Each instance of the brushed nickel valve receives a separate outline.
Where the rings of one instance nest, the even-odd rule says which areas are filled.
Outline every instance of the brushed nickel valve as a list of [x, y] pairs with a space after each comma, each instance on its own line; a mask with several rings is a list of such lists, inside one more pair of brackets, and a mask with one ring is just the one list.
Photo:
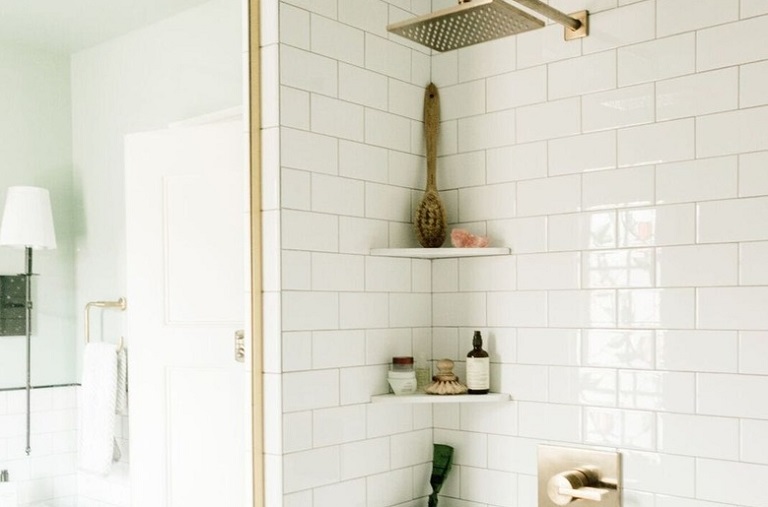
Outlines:
[[540, 445], [538, 474], [539, 490], [539, 507], [620, 507], [620, 455], [616, 452], [597, 451], [597, 450]]

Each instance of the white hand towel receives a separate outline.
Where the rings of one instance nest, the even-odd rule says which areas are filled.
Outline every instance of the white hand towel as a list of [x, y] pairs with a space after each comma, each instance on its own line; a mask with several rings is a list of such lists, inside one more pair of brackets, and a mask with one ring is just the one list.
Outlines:
[[83, 377], [81, 387], [79, 442], [78, 460], [80, 469], [102, 475], [108, 474], [115, 454], [114, 432], [117, 390], [117, 357], [115, 345], [106, 343], [90, 343], [86, 345], [83, 364]]

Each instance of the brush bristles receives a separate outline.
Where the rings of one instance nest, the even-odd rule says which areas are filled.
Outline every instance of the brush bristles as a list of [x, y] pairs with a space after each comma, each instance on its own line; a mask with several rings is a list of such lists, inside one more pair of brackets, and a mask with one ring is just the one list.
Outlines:
[[437, 193], [433, 191], [427, 191], [424, 196], [417, 210], [414, 223], [417, 240], [422, 247], [429, 248], [436, 248], [441, 247], [445, 240], [446, 234], [446, 217], [444, 209]]

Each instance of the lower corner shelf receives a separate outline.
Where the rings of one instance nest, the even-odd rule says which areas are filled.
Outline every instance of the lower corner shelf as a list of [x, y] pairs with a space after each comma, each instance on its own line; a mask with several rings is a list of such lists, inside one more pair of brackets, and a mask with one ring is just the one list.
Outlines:
[[371, 249], [370, 254], [374, 256], [380, 256], [427, 259], [440, 259], [466, 257], [475, 257], [490, 256], [507, 255], [511, 253], [511, 249], [507, 247], [462, 248], [447, 248], [383, 248]]
[[510, 401], [511, 395], [504, 393], [490, 393], [483, 395], [430, 395], [422, 393], [402, 395], [387, 394], [381, 395], [375, 395], [371, 397], [371, 403], [378, 403], [413, 404], [422, 403], [490, 403]]

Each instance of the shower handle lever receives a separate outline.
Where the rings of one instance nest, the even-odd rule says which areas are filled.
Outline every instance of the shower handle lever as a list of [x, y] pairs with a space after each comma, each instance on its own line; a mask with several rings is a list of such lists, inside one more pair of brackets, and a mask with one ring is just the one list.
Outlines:
[[[547, 486], [549, 499], [557, 505], [564, 506], [577, 499], [587, 500], [597, 502], [601, 502], [603, 497], [609, 493], [613, 489], [610, 484], [600, 483], [598, 472], [594, 469], [585, 467], [572, 470], [561, 473], [554, 476], [550, 479]], [[594, 487], [599, 485], [603, 487]]]
[[582, 487], [577, 489], [561, 488], [557, 491], [560, 495], [569, 496], [575, 499], [584, 499], [598, 502], [601, 501], [603, 496], [609, 493], [609, 491], [605, 489], [589, 487]]

